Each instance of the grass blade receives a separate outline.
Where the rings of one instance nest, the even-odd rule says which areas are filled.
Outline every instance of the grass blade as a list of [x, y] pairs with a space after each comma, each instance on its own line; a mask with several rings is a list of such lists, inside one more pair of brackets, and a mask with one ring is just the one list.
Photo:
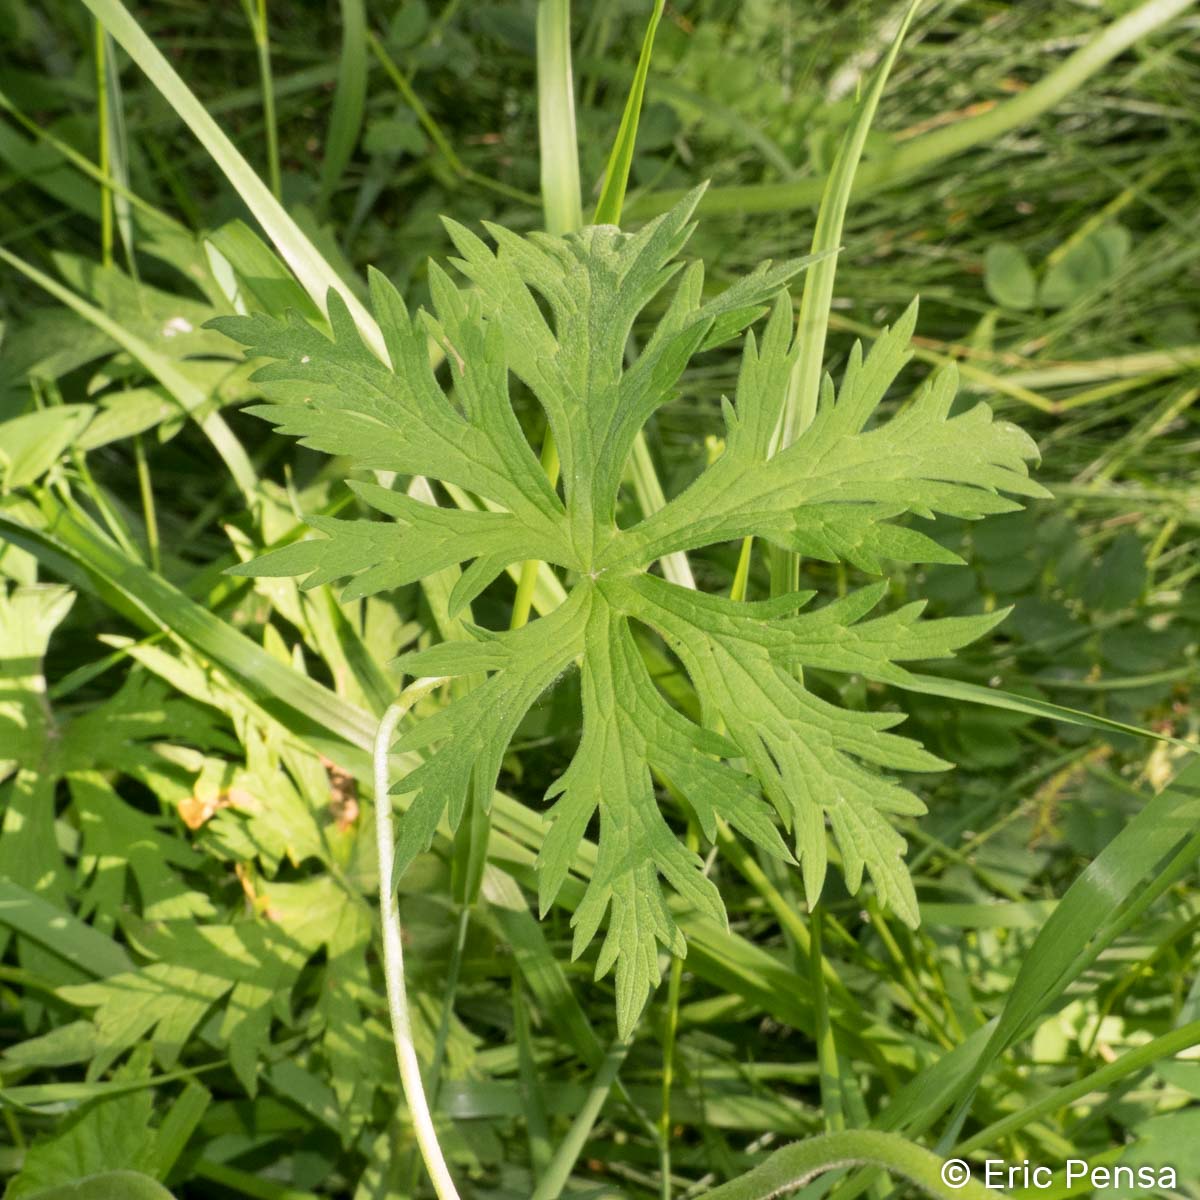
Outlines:
[[195, 420], [221, 457], [248, 505], [255, 503], [258, 484], [257, 475], [245, 450], [220, 413], [209, 408], [209, 397], [180, 370], [172, 360], [161, 354], [106, 313], [28, 263], [0, 246], [0, 259], [101, 330], [131, 355], [162, 384], [185, 412]]
[[357, 144], [364, 116], [368, 69], [366, 19], [364, 0], [341, 0], [342, 40], [334, 102], [326, 137], [320, 178], [319, 205], [325, 208], [339, 183]]
[[[843, 138], [824, 189], [813, 236], [811, 254], [818, 259], [806, 273], [797, 326], [799, 355], [791, 374], [775, 444], [777, 450], [788, 447], [810, 425], [816, 414], [824, 360], [824, 353], [842, 233], [853, 184], [873, 118], [886, 82], [920, 0], [913, 0], [883, 60], [876, 70], [868, 90], [856, 108], [854, 117]], [[770, 551], [772, 595], [799, 588], [799, 555], [773, 546]]]
[[[1164, 792], [1153, 798], [1074, 882], [1045, 923], [1026, 957], [1000, 1016], [977, 1029], [898, 1092], [875, 1122], [880, 1129], [905, 1130], [913, 1136], [927, 1130], [954, 1102], [962, 1100], [946, 1141], [951, 1141], [966, 1109], [966, 1097], [1000, 1055], [1020, 1037], [1037, 1015], [1042, 1014], [1124, 926], [1112, 919], [1132, 895], [1155, 892], [1158, 876], [1148, 884], [1144, 877], [1181, 844], [1200, 841], [1193, 835], [1200, 817], [1200, 763], [1191, 763]], [[852, 1185], [837, 1194], [845, 1200], [859, 1192], [860, 1186]], [[1164, 870], [1169, 876], [1177, 864], [1172, 860]]]
[[333, 693], [279, 661], [165, 580], [122, 553], [115, 545], [46, 498], [52, 531], [36, 530], [0, 512], [0, 533], [5, 539], [30, 550], [71, 583], [98, 595], [145, 632], [170, 632], [238, 678], [250, 693], [277, 714], [281, 704], [294, 715], [283, 718], [299, 729], [318, 729], [359, 749], [370, 748], [376, 721], [368, 714], [340, 700]]
[[584, 1103], [533, 1193], [531, 1200], [558, 1200], [568, 1185], [570, 1175], [583, 1150], [630, 1048], [627, 1042], [617, 1041], [610, 1047], [594, 1079]]
[[[1025, 126], [1075, 92], [1126, 49], [1196, 5], [1197, 0], [1147, 0], [1112, 23], [1026, 91], [987, 112], [925, 134], [897, 146], [895, 152], [865, 165], [859, 172], [855, 185], [857, 194], [868, 194], [912, 179], [933, 166], [970, 149], [992, 143], [1010, 131]], [[697, 207], [700, 213], [752, 214], [788, 211], [818, 203], [826, 182], [817, 178], [788, 182], [729, 186], [710, 189]], [[653, 193], [638, 198], [630, 208], [640, 218], [666, 211], [686, 193], [681, 189]]]
[[[606, 169], [604, 186], [593, 217], [593, 223], [620, 224], [655, 37], [666, 0], [656, 0], [643, 42], [634, 78]], [[642, 512], [647, 516], [661, 509], [666, 501], [643, 430], [638, 433], [633, 449], [630, 472], [636, 498]], [[677, 551], [661, 559], [664, 576], [678, 585], [695, 588], [695, 583], [686, 554]]]
[[105, 117], [107, 125], [108, 170], [117, 186], [110, 190], [110, 197], [118, 231], [131, 275], [137, 279], [137, 267], [134, 252], [134, 230], [130, 200], [129, 145], [124, 107], [124, 102], [116, 53], [111, 37], [105, 34], [103, 40], [103, 53], [105, 64], [103, 84], [106, 92]]
[[538, 1075], [537, 1065], [534, 1056], [528, 1010], [520, 980], [514, 973], [512, 988], [514, 1032], [518, 1055], [518, 1066], [530, 1159], [535, 1178], [541, 1176], [552, 1156], [545, 1091]]
[[537, 53], [538, 109], [542, 196], [547, 232], [559, 234], [577, 230], [582, 222], [582, 213], [570, 38], [570, 0], [539, 0], [537, 15]]
[[24, 936], [43, 945], [65, 960], [98, 977], [104, 977], [130, 970], [132, 963], [124, 948], [103, 933], [8, 879], [0, 879], [0, 922]]
[[370, 314], [280, 204], [186, 84], [119, 0], [83, 0], [87, 7], [144, 72], [208, 152], [267, 233], [293, 272], [323, 313], [326, 309], [326, 293], [335, 289], [347, 305], [365, 341], [383, 362], [388, 360], [379, 328]]
[[1177, 739], [1153, 729], [1132, 725], [1087, 712], [997, 688], [985, 687], [964, 681], [943, 677], [909, 673], [904, 681], [895, 685], [905, 690], [1025, 714], [1093, 729], [1108, 734], [1116, 733], [1167, 742], [1193, 753], [1199, 752], [1195, 744]]
[[1170, 1058], [1200, 1044], [1200, 1021], [1194, 1021], [1133, 1049], [1078, 1080], [1058, 1088], [1015, 1112], [991, 1124], [956, 1147], [957, 1152], [964, 1154], [998, 1144], [999, 1140], [1089, 1094], [1107, 1090], [1120, 1081], [1164, 1059]]
[[266, 0], [242, 0], [255, 44], [258, 63], [267, 146], [267, 167], [271, 190], [276, 199], [281, 199], [281, 180], [278, 131], [275, 103], [275, 92], [270, 54], [269, 29]]
[[841, 143], [822, 196], [811, 247], [815, 263], [806, 273], [796, 330], [801, 351], [789, 385], [778, 442], [780, 448], [790, 445], [815, 417], [824, 360], [824, 351], [844, 223], [854, 182], [868, 134], [884, 88], [920, 0], [913, 0], [884, 58], [876, 70], [867, 93], [857, 105], [853, 119]]
[[[996, 1026], [963, 1085], [964, 1092], [974, 1088], [998, 1056], [1019, 1037], [1030, 1021], [1059, 995], [1071, 981], [1073, 966], [1107, 916], [1113, 915], [1155, 867], [1200, 825], [1200, 763], [1194, 762], [1184, 768], [1169, 787], [1151, 800], [1074, 882], [1044, 926], [1024, 962]], [[964, 1100], [959, 1111], [964, 1113], [969, 1100]]]
[[[539, 0], [536, 25], [540, 170], [544, 220], [547, 232], [561, 234], [580, 229], [582, 217], [570, 34], [570, 0]], [[528, 623], [536, 581], [544, 565], [535, 560], [522, 562], [510, 623], [514, 630]], [[552, 430], [546, 425], [540, 461], [552, 486], [557, 484], [561, 464]]]
[[656, 0], [644, 38], [633, 82], [631, 86], [616, 138], [606, 166], [604, 184], [593, 218], [593, 224], [619, 224], [628, 182], [655, 36], [665, 7], [665, 0]]

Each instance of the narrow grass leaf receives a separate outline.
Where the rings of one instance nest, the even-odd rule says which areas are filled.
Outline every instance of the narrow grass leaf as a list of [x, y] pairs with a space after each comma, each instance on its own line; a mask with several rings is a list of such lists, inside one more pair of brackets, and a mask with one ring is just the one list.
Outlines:
[[541, 183], [546, 229], [552, 233], [565, 233], [580, 228], [582, 211], [570, 36], [570, 0], [539, 0], [536, 18], [538, 102]]
[[[1198, 0], [1145, 0], [1139, 5], [1100, 30], [1059, 65], [1021, 93], [983, 113], [953, 123], [897, 145], [895, 151], [867, 164], [859, 171], [854, 190], [857, 195], [869, 194], [911, 180], [935, 165], [978, 146], [992, 144], [1011, 131], [1026, 126], [1076, 92], [1121, 53], [1194, 7]], [[702, 213], [746, 215], [789, 211], [817, 204], [827, 183], [819, 177], [786, 182], [734, 185], [710, 189], [701, 205]], [[683, 190], [665, 190], [636, 198], [630, 207], [631, 215], [645, 218], [668, 210], [684, 195]]]
[[618, 1040], [612, 1044], [601, 1063], [584, 1102], [533, 1192], [531, 1200], [557, 1200], [568, 1186], [571, 1174], [590, 1137], [630, 1047], [628, 1042]]
[[[1045, 923], [1026, 956], [1000, 1015], [975, 1031], [894, 1096], [877, 1121], [880, 1128], [923, 1132], [951, 1106], [972, 1090], [996, 1059], [1024, 1033], [1031, 1021], [1050, 1007], [1072, 981], [1083, 951], [1130, 897], [1146, 886], [1145, 876], [1193, 832], [1200, 817], [1200, 763], [1192, 763], [1161, 793], [1152, 799], [1074, 882]], [[962, 1116], [951, 1121], [952, 1136]]]
[[665, 0], [656, 0], [644, 37], [638, 62], [621, 121], [606, 167], [603, 188], [593, 216], [593, 223], [619, 225], [636, 143], [637, 131], [651, 60], [655, 36], [665, 7]]
[[1132, 896], [1148, 874], [1183, 841], [1194, 833], [1200, 818], [1200, 762], [1191, 762], [1166, 789], [1149, 802], [1073, 883], [1045, 924], [1024, 960], [994, 1031], [971, 1072], [968, 1086], [974, 1086], [998, 1057], [1020, 1036], [1032, 1019], [1045, 1010], [1071, 982], [1070, 969], [1101, 926]]
[[245, 450], [220, 413], [210, 406], [208, 395], [181, 371], [175, 363], [104, 312], [28, 263], [0, 246], [0, 260], [8, 264], [105, 333], [130, 354], [163, 386], [184, 411], [195, 420], [220, 456], [249, 505], [254, 502], [258, 484], [257, 475]]
[[98, 977], [106, 977], [132, 969], [132, 963], [125, 950], [117, 943], [98, 930], [8, 879], [0, 879], [0, 923], [44, 946], [67, 961]]
[[365, 5], [362, 0], [340, 0], [342, 39], [333, 107], [324, 145], [319, 188], [319, 205], [325, 207], [341, 181], [358, 141], [364, 116], [368, 70]]
[[1200, 1045], [1200, 1021], [1193, 1021], [1134, 1048], [1077, 1080], [1059, 1087], [1023, 1106], [1020, 1110], [993, 1122], [957, 1146], [955, 1151], [965, 1154], [999, 1145], [1001, 1141], [1029, 1125], [1089, 1095], [1107, 1092], [1117, 1083], [1154, 1065]]
[[1195, 744], [1178, 739], [1154, 729], [1122, 722], [1096, 714], [998, 688], [986, 687], [960, 680], [917, 673], [908, 673], [906, 678], [892, 681], [903, 690], [1019, 713], [1092, 729], [1109, 734], [1116, 733], [1168, 743], [1194, 754], [1199, 751]]
[[798, 350], [785, 401], [778, 446], [785, 449], [815, 418], [824, 360], [824, 351], [845, 216], [870, 127], [891, 70], [920, 0], [912, 0], [901, 24], [861, 101], [856, 107], [852, 121], [843, 138], [824, 189], [812, 239], [811, 254], [820, 257], [806, 274], [797, 324]]
[[270, 237], [315, 303], [324, 311], [327, 295], [331, 289], [342, 297], [368, 345], [381, 359], [387, 353], [374, 320], [246, 161], [232, 142], [119, 0], [83, 0], [86, 5], [137, 64], [199, 140]]

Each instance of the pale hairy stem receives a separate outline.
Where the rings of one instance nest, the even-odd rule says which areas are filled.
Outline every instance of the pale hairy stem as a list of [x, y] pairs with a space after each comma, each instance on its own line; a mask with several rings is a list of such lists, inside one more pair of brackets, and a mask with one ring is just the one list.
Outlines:
[[434, 1126], [413, 1041], [404, 973], [402, 930], [397, 899], [393, 890], [394, 834], [390, 797], [388, 752], [398, 724], [419, 700], [447, 681], [442, 677], [425, 677], [408, 686], [387, 709], [379, 725], [374, 744], [373, 763], [381, 920], [387, 1000], [399, 1072], [420, 1151], [439, 1200], [460, 1200], [447, 1165]]
[[[421, 1155], [439, 1200], [460, 1200], [439, 1142], [414, 1045], [404, 972], [403, 935], [393, 871], [395, 848], [390, 789], [389, 750], [398, 725], [420, 700], [449, 680], [444, 676], [420, 678], [408, 686], [383, 714], [374, 742], [373, 761], [380, 906], [386, 991], [393, 1041], [402, 1085]], [[553, 1200], [560, 1195], [629, 1050], [628, 1042], [616, 1042], [609, 1048], [584, 1105], [548, 1167], [533, 1196], [533, 1200]]]

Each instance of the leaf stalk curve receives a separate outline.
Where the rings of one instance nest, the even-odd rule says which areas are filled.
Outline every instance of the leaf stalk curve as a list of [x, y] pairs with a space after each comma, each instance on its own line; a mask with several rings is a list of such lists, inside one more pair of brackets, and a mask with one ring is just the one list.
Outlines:
[[387, 1002], [398, 1066], [420, 1151], [439, 1200], [460, 1200], [437, 1137], [413, 1041], [404, 973], [401, 921], [393, 880], [394, 834], [389, 789], [388, 750], [398, 724], [418, 701], [446, 681], [445, 677], [423, 677], [410, 684], [387, 709], [378, 726], [373, 749], [373, 766], [379, 878], [379, 893]]

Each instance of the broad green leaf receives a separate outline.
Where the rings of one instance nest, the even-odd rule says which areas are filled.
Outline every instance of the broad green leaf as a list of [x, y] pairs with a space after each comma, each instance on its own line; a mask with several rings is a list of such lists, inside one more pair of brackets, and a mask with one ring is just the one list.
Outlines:
[[[117, 1170], [135, 1172], [152, 1170], [154, 1143], [147, 1135], [153, 1113], [154, 1093], [150, 1088], [142, 1088], [119, 1095], [102, 1097], [85, 1104], [56, 1126], [51, 1134], [30, 1147], [19, 1173], [8, 1183], [4, 1200], [17, 1200], [59, 1192], [72, 1196], [63, 1186], [78, 1187], [81, 1180]], [[146, 1075], [148, 1054], [139, 1053], [119, 1072], [121, 1079], [133, 1082]], [[93, 1195], [104, 1195], [92, 1185]]]
[[0, 741], [0, 779], [19, 766], [36, 767], [41, 765], [46, 742], [53, 730], [53, 720], [45, 698], [46, 686], [42, 665], [51, 635], [66, 616], [74, 602], [74, 594], [62, 585], [34, 584], [0, 589]]
[[1039, 290], [1039, 302], [1046, 308], [1061, 308], [1072, 304], [1112, 278], [1120, 268], [1129, 249], [1131, 237], [1127, 229], [1118, 224], [1108, 224], [1087, 234], [1067, 247], [1063, 253], [1048, 265]]
[[1115, 273], [1123, 263], [1132, 245], [1132, 235], [1126, 227], [1118, 223], [1109, 223], [1096, 230], [1092, 235], [1103, 255], [1110, 275]]
[[98, 1052], [89, 1068], [94, 1079], [128, 1049], [147, 1037], [158, 1062], [171, 1069], [210, 1008], [224, 1000], [217, 1039], [228, 1046], [231, 1066], [246, 1089], [254, 1094], [258, 1062], [269, 1045], [272, 1016], [288, 1017], [288, 994], [307, 957], [303, 948], [272, 924], [197, 925], [188, 920], [140, 924], [130, 920], [127, 929], [141, 951], [153, 960], [147, 966], [92, 982], [59, 989], [59, 995], [71, 1005], [93, 1009], [99, 1038]]
[[989, 296], [998, 304], [1011, 309], [1024, 310], [1033, 307], [1037, 296], [1037, 282], [1026, 255], [1019, 247], [1007, 242], [997, 242], [988, 247], [984, 261], [984, 283]]
[[74, 1182], [27, 1194], [27, 1200], [172, 1200], [171, 1194], [149, 1176], [133, 1171], [113, 1171], [87, 1177]]
[[188, 295], [155, 287], [110, 265], [103, 266], [84, 257], [58, 252], [51, 257], [56, 269], [68, 285], [100, 309], [131, 336], [139, 339], [167, 358], [178, 361], [193, 357], [228, 357], [229, 345], [219, 336], [204, 328], [204, 322], [214, 315], [214, 306], [206, 301], [192, 298]]
[[33, 1037], [5, 1048], [3, 1055], [4, 1066], [14, 1069], [49, 1066], [54, 1067], [86, 1062], [95, 1054], [96, 1040], [94, 1027], [86, 1021], [78, 1021], [57, 1026], [44, 1035]]
[[1111, 543], [1087, 576], [1082, 589], [1082, 599], [1089, 609], [1104, 612], [1111, 612], [1134, 604], [1141, 595], [1147, 581], [1147, 572], [1144, 549], [1140, 538], [1130, 530], [1123, 530]]
[[[14, 777], [0, 788], [0, 871], [10, 880], [58, 903], [64, 902], [73, 882], [59, 848], [54, 799], [59, 778], [67, 776], [81, 841], [79, 858], [81, 914], [111, 929], [126, 905], [126, 877], [136, 881], [144, 916], [155, 919], [212, 914], [210, 900], [185, 886], [174, 868], [195, 867], [199, 857], [184, 844], [161, 830], [153, 819], [122, 800], [101, 772], [106, 767], [132, 774], [161, 762], [155, 739], [183, 738], [199, 746], [227, 746], [229, 740], [215, 730], [211, 716], [190, 702], [171, 697], [163, 684], [142, 673], [129, 674], [115, 695], [67, 720], [54, 712], [47, 699], [41, 664], [50, 636], [72, 605], [73, 593], [60, 585], [22, 586], [0, 596], [0, 777], [16, 769]], [[74, 981], [57, 971], [56, 982]]]
[[100, 399], [97, 413], [91, 422], [73, 441], [80, 450], [87, 451], [127, 438], [161, 425], [178, 416], [178, 407], [161, 387], [138, 387], [107, 394]]
[[[879, 584], [812, 612], [798, 612], [811, 597], [797, 594], [750, 606], [703, 595], [648, 574], [662, 555], [755, 535], [787, 549], [879, 573], [885, 561], [955, 561], [925, 533], [895, 522], [906, 515], [975, 518], [1019, 507], [1003, 495], [1044, 496], [1026, 471], [1037, 450], [1027, 436], [980, 405], [953, 415], [954, 371], [936, 373], [890, 420], [879, 420], [878, 407], [908, 358], [916, 306], [864, 356], [852, 353], [839, 392], [827, 380], [813, 420], [786, 450], [771, 454], [798, 349], [783, 285], [803, 264], [766, 265], [705, 301], [701, 265], [677, 263], [699, 193], [632, 236], [604, 226], [565, 236], [521, 236], [490, 226], [495, 250], [462, 226], [448, 222], [468, 288], [431, 267], [432, 311], [412, 314], [381, 275], [371, 277], [373, 305], [392, 366], [373, 357], [335, 293], [329, 296], [332, 340], [298, 317], [282, 321], [263, 314], [218, 319], [216, 326], [268, 362], [256, 375], [270, 403], [252, 409], [306, 445], [377, 470], [441, 479], [498, 507], [489, 513], [440, 509], [375, 484], [355, 484], [359, 496], [386, 519], [312, 519], [316, 536], [232, 569], [239, 574], [305, 574], [308, 586], [347, 578], [349, 595], [369, 595], [468, 561], [450, 604], [461, 608], [516, 561], [538, 558], [565, 570], [576, 583], [561, 607], [526, 627], [436, 645], [399, 660], [411, 675], [488, 676], [484, 683], [403, 733], [397, 749], [426, 754], [396, 789], [412, 797], [399, 832], [398, 869], [428, 846], [443, 817], [455, 828], [471, 797], [488, 804], [507, 743], [533, 702], [578, 660], [582, 669], [583, 735], [573, 764], [551, 788], [553, 826], [539, 856], [541, 907], [554, 902], [584, 831], [599, 812], [599, 857], [587, 894], [574, 915], [576, 956], [609, 920], [596, 973], [616, 967], [620, 1028], [627, 1032], [658, 975], [658, 945], [684, 950], [661, 881], [697, 912], [723, 921], [719, 896], [659, 811], [653, 778], [665, 778], [683, 795], [710, 837], [720, 816], [773, 854], [788, 855], [773, 822], [790, 831], [811, 901], [819, 895], [827, 868], [826, 823], [833, 832], [851, 890], [869, 873], [882, 900], [915, 925], [918, 911], [892, 817], [922, 812], [918, 799], [880, 771], [938, 771], [947, 765], [888, 729], [900, 716], [838, 709], [804, 686], [805, 665], [905, 682], [904, 661], [946, 657], [1002, 616], [921, 622], [918, 605], [868, 620], [887, 588]], [[736, 334], [772, 305], [762, 340], [747, 336], [735, 403], [726, 404], [725, 452], [686, 490], [641, 523], [621, 530], [614, 516], [625, 465], [644, 422], [675, 394], [691, 356]], [[655, 629], [680, 658], [700, 696], [703, 725], [678, 713], [652, 682], [633, 637], [637, 624]], [[553, 492], [517, 422], [508, 391], [514, 377], [529, 389], [545, 411], [562, 458], [564, 495]], [[631, 323], [673, 281], [659, 322], [631, 364], [624, 359]], [[449, 396], [430, 365], [425, 332], [441, 346], [450, 368]]]
[[427, 0], [410, 0], [396, 8], [387, 29], [387, 42], [392, 48], [405, 49], [416, 46], [429, 28], [430, 18]]
[[1103, 253], [1092, 240], [1086, 239], [1069, 250], [1063, 258], [1049, 268], [1042, 280], [1038, 296], [1040, 304], [1047, 308], [1060, 308], [1068, 306], [1084, 296], [1104, 280], [1106, 263]]
[[93, 405], [80, 404], [58, 406], [0, 422], [0, 490], [7, 491], [34, 483], [56, 464], [60, 455], [79, 437], [95, 413]]
[[215, 910], [206, 895], [188, 889], [174, 869], [196, 868], [202, 859], [182, 841], [163, 832], [156, 821], [121, 799], [99, 771], [79, 771], [69, 776], [70, 791], [81, 830], [80, 874], [88, 882], [81, 895], [81, 913], [90, 916], [97, 912], [110, 927], [126, 906], [126, 874], [136, 881], [142, 915], [148, 919], [177, 919], [215, 916]]
[[1152, 1168], [1156, 1179], [1163, 1168], [1169, 1168], [1176, 1180], [1194, 1179], [1200, 1171], [1200, 1108], [1193, 1106], [1181, 1111], [1162, 1113], [1143, 1122], [1136, 1128], [1137, 1140], [1125, 1149], [1120, 1161], [1125, 1164]]

